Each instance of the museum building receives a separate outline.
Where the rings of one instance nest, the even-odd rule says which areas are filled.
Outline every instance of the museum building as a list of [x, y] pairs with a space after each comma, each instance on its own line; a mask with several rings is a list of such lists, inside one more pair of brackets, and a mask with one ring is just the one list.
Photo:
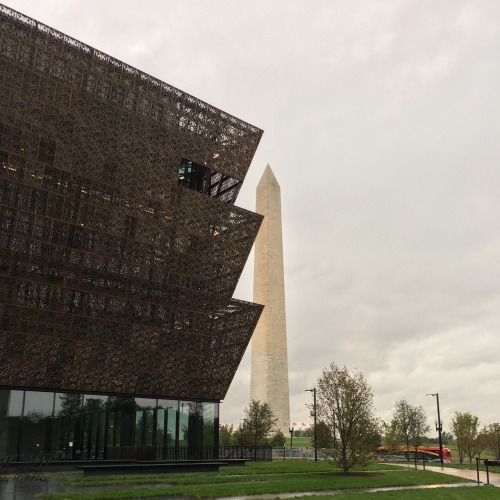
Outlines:
[[55, 459], [174, 459], [218, 457], [219, 402], [224, 398], [261, 313], [262, 306], [232, 298], [263, 217], [234, 205], [263, 131], [99, 51], [7, 7], [0, 4], [0, 455], [18, 459], [40, 449]]

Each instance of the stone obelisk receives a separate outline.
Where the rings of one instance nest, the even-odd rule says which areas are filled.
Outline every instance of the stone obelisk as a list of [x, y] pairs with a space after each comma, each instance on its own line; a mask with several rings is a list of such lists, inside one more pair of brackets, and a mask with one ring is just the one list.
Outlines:
[[264, 216], [262, 224], [255, 242], [254, 283], [254, 301], [265, 306], [252, 338], [251, 375], [250, 397], [263, 403], [267, 402], [277, 419], [277, 425], [287, 436], [290, 420], [288, 370], [284, 280], [283, 249], [280, 187], [269, 165], [268, 164], [256, 189], [256, 212]]

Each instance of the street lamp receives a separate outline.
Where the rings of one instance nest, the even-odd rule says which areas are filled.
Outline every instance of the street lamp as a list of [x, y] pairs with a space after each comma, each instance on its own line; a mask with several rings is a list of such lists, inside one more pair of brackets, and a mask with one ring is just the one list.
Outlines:
[[315, 462], [319, 461], [318, 460], [317, 453], [317, 430], [316, 409], [316, 388], [312, 388], [314, 389], [305, 390], [305, 392], [313, 392], [313, 406], [314, 426], [314, 438], [315, 458]]
[[429, 393], [431, 394], [426, 394], [426, 396], [434, 396], [436, 397], [437, 405], [437, 413], [438, 417], [436, 422], [435, 420], [435, 424], [436, 430], [438, 433], [439, 441], [440, 455], [440, 460], [442, 468], [443, 466], [443, 456], [442, 435], [441, 436], [442, 428], [442, 421], [440, 417], [440, 412], [439, 397], [438, 393]]
[[294, 428], [292, 424], [292, 427], [289, 428], [289, 432], [291, 437], [290, 454], [290, 457], [292, 457], [293, 439]]
[[239, 430], [239, 438], [240, 454], [240, 458], [243, 458], [243, 453], [244, 433], [246, 424], [245, 419], [240, 419]]

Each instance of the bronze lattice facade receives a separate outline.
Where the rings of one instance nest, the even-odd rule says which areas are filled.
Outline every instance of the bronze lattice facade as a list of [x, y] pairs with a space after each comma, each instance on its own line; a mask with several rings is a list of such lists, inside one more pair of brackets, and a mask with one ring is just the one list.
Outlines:
[[224, 398], [259, 317], [261, 306], [231, 298], [261, 223], [261, 216], [233, 205], [263, 131], [26, 16], [0, 5], [0, 386], [7, 387], [217, 401]]

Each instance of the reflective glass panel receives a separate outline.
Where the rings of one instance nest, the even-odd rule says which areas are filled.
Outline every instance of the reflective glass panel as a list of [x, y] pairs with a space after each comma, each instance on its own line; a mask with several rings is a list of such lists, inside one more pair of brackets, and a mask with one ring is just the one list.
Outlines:
[[179, 417], [179, 447], [187, 447], [188, 443], [189, 427], [189, 417], [192, 403], [186, 402], [181, 402], [180, 406]]
[[178, 406], [178, 402], [174, 400], [163, 400], [159, 399], [158, 402], [157, 427], [157, 443], [172, 446], [176, 445], [175, 444], [177, 432], [176, 431], [176, 423]]
[[140, 398], [135, 398], [135, 446], [153, 446], [154, 414], [156, 406], [156, 399]]
[[114, 452], [113, 448], [119, 447], [134, 446], [135, 412], [135, 402], [133, 397], [128, 397], [110, 396], [108, 403], [108, 424], [107, 441], [109, 454], [108, 458], [120, 458], [124, 456]]
[[83, 425], [82, 440], [82, 458], [94, 460], [95, 459], [104, 459], [105, 424], [106, 416], [106, 409], [108, 397], [104, 396], [85, 394], [83, 402], [83, 416], [82, 421]]
[[76, 450], [78, 450], [80, 457], [82, 448], [81, 441], [81, 428], [82, 394], [64, 393], [56, 393], [55, 398], [54, 415], [52, 429], [52, 443], [51, 454], [52, 458], [57, 460], [74, 459], [77, 457]]
[[213, 447], [214, 443], [215, 433], [215, 403], [202, 403], [203, 409], [203, 436], [202, 440], [203, 446], [209, 447]]
[[21, 454], [26, 456], [43, 451], [50, 451], [51, 422], [54, 403], [54, 392], [26, 391], [25, 396], [24, 413], [22, 421], [21, 450]]
[[22, 409], [24, 391], [8, 390], [0, 390], [0, 457], [9, 456], [13, 460], [17, 458]]
[[203, 428], [203, 405], [199, 402], [181, 402], [180, 423], [179, 434], [180, 432], [179, 445], [187, 456], [183, 456], [180, 458], [195, 459], [203, 458], [202, 446]]

